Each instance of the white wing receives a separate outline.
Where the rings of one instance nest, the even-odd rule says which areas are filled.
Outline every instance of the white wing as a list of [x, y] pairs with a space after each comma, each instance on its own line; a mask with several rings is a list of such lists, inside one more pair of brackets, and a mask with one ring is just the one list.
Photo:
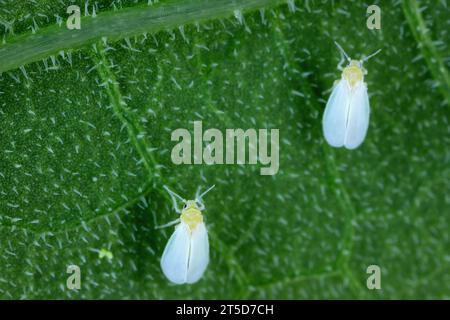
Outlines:
[[334, 87], [325, 109], [322, 122], [324, 135], [327, 142], [334, 147], [339, 147], [343, 146], [345, 142], [347, 121], [347, 117], [350, 99], [350, 89], [347, 80], [341, 79], [335, 87]]
[[178, 284], [182, 284], [186, 282], [188, 266], [191, 236], [189, 228], [185, 223], [180, 223], [176, 228], [169, 240], [166, 246], [161, 259], [161, 268], [166, 277], [172, 282]]
[[197, 282], [203, 274], [209, 262], [209, 247], [208, 234], [204, 223], [200, 223], [194, 230], [192, 233], [190, 245], [190, 254], [188, 268], [187, 278], [186, 283], [192, 283]]
[[348, 114], [347, 127], [344, 146], [348, 149], [354, 149], [358, 147], [364, 140], [366, 135], [369, 124], [370, 109], [366, 83], [360, 81], [352, 91], [350, 101]]

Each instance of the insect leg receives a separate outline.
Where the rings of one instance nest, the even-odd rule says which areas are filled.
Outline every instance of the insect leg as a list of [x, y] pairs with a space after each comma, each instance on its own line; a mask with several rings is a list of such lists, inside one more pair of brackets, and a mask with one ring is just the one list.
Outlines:
[[155, 229], [158, 229], [167, 227], [171, 226], [180, 222], [180, 218], [177, 218], [177, 219], [163, 225], [157, 226], [155, 226]]
[[343, 65], [344, 64], [346, 60], [344, 56], [341, 53], [341, 59], [338, 64], [337, 67], [337, 68], [339, 71], [343, 71], [344, 68]]
[[198, 208], [201, 212], [202, 211], [206, 208], [205, 207], [203, 203], [202, 200], [197, 199], [198, 204], [199, 204]]

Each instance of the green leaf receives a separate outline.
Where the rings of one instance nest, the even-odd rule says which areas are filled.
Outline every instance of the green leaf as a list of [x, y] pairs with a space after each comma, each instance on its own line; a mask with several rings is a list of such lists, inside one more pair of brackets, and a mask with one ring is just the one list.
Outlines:
[[[268, 298], [306, 299], [319, 298], [411, 299], [450, 298], [449, 205], [449, 75], [450, 53], [446, 2], [378, 4], [382, 10], [382, 30], [366, 29], [366, 5], [358, 1], [339, 2], [246, 0], [236, 1], [98, 1], [88, 6], [89, 15], [82, 17], [81, 30], [66, 30], [66, 3], [54, 0], [24, 2], [17, 6], [13, 0], [0, 1], [0, 134], [0, 298], [23, 298], [130, 298], [169, 299]], [[280, 129], [280, 170], [275, 176], [260, 176], [260, 165], [174, 165], [171, 160], [171, 131], [183, 127], [193, 133], [193, 122], [201, 120], [205, 129]], [[360, 58], [382, 47], [382, 52], [365, 64], [371, 105], [370, 129], [363, 145], [354, 151], [334, 149], [324, 142], [320, 120], [333, 83], [341, 75], [336, 67], [341, 57], [333, 42], [338, 41], [352, 58]], [[194, 285], [171, 285], [159, 269], [160, 257], [174, 228], [154, 229], [177, 218], [163, 184], [187, 198], [193, 197], [198, 187], [213, 185], [217, 187], [205, 197], [205, 218], [210, 238], [211, 251], [210, 264], [202, 279]], [[381, 290], [368, 290], [366, 268], [374, 263], [382, 269]], [[81, 268], [81, 290], [68, 290], [66, 267], [74, 263]], [[85, 15], [85, 1], [70, 1], [80, 6]]]

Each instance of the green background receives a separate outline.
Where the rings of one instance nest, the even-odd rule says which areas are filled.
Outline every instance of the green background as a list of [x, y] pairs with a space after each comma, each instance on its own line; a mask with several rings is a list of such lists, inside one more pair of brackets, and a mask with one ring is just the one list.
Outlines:
[[[80, 31], [65, 29], [66, 7], [72, 3], [79, 4], [84, 15], [84, 1], [26, 1], [0, 0], [0, 237], [0, 297], [4, 299], [125, 298], [152, 299], [232, 298], [313, 299], [321, 298], [402, 299], [450, 298], [449, 180], [449, 118], [450, 86], [448, 68], [450, 63], [449, 4], [445, 1], [364, 2], [358, 1], [295, 1], [295, 11], [283, 1], [229, 1], [228, 12], [213, 16], [219, 1], [139, 1], [104, 0], [89, 4], [89, 13], [95, 5], [97, 17], [83, 17]], [[276, 176], [260, 176], [260, 165], [174, 165], [171, 161], [171, 132], [180, 127], [192, 131], [194, 120], [202, 120], [205, 128], [280, 128], [280, 170]], [[193, 197], [198, 186], [217, 185], [205, 198], [205, 218], [210, 235], [211, 259], [203, 278], [195, 285], [171, 286], [159, 268], [160, 257], [173, 228], [154, 230], [156, 226], [177, 218], [164, 189], [164, 183], [186, 198]], [[365, 64], [371, 105], [370, 127], [364, 144], [356, 150], [332, 149], [322, 136], [321, 119], [333, 82], [341, 76], [336, 67], [341, 55], [332, 41], [338, 41], [351, 57], [358, 59], [382, 47], [382, 52]], [[150, 31], [134, 30], [130, 21], [122, 20], [121, 11], [133, 15], [158, 9], [166, 10], [159, 26], [142, 25]], [[366, 268], [373, 263], [382, 267], [381, 291], [366, 289]], [[375, 2], [382, 10], [381, 31], [366, 28], [366, 8]], [[66, 289], [67, 265], [75, 264], [81, 267], [81, 288], [78, 292]], [[179, 20], [168, 22], [178, 7], [182, 14], [200, 6], [212, 15], [195, 22], [199, 11], [193, 11], [189, 24]], [[104, 17], [104, 29], [119, 25], [123, 32], [104, 40], [100, 29], [88, 29], [90, 21]], [[85, 41], [71, 50], [61, 40], [77, 31]], [[44, 41], [29, 52], [23, 49], [40, 35]], [[113, 252], [112, 260], [98, 257], [102, 247]]]

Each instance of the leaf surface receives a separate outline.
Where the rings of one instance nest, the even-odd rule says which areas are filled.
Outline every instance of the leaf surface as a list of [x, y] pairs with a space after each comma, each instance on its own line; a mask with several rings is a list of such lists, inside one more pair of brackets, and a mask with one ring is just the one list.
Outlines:
[[[0, 298], [181, 298], [277, 298], [300, 299], [323, 298], [449, 298], [449, 177], [449, 61], [448, 6], [426, 2], [419, 8], [416, 1], [382, 5], [382, 30], [366, 29], [366, 6], [358, 1], [335, 2], [226, 1], [98, 1], [85, 10], [84, 1], [77, 1], [83, 12], [82, 30], [66, 30], [66, 4], [50, 0], [13, 5], [13, 1], [0, 1], [0, 123]], [[182, 127], [193, 133], [193, 121], [202, 121], [203, 129], [280, 129], [280, 169], [275, 176], [260, 176], [261, 165], [173, 165], [171, 132]], [[210, 236], [211, 262], [202, 280], [194, 285], [176, 286], [169, 284], [160, 270], [160, 257], [174, 228], [154, 229], [177, 218], [163, 184], [189, 199], [200, 186], [204, 188], [215, 183], [217, 187], [205, 197], [205, 218]], [[338, 41], [351, 57], [358, 59], [382, 47], [382, 53], [365, 63], [371, 106], [370, 128], [363, 146], [353, 151], [334, 149], [327, 145], [322, 134], [321, 119], [333, 82], [341, 76], [336, 67], [341, 57], [333, 42]], [[371, 291], [366, 288], [366, 268], [374, 263], [382, 268], [382, 291]], [[80, 291], [66, 289], [67, 265], [80, 265], [82, 276]], [[112, 252], [112, 258], [99, 258], [102, 248]]]

